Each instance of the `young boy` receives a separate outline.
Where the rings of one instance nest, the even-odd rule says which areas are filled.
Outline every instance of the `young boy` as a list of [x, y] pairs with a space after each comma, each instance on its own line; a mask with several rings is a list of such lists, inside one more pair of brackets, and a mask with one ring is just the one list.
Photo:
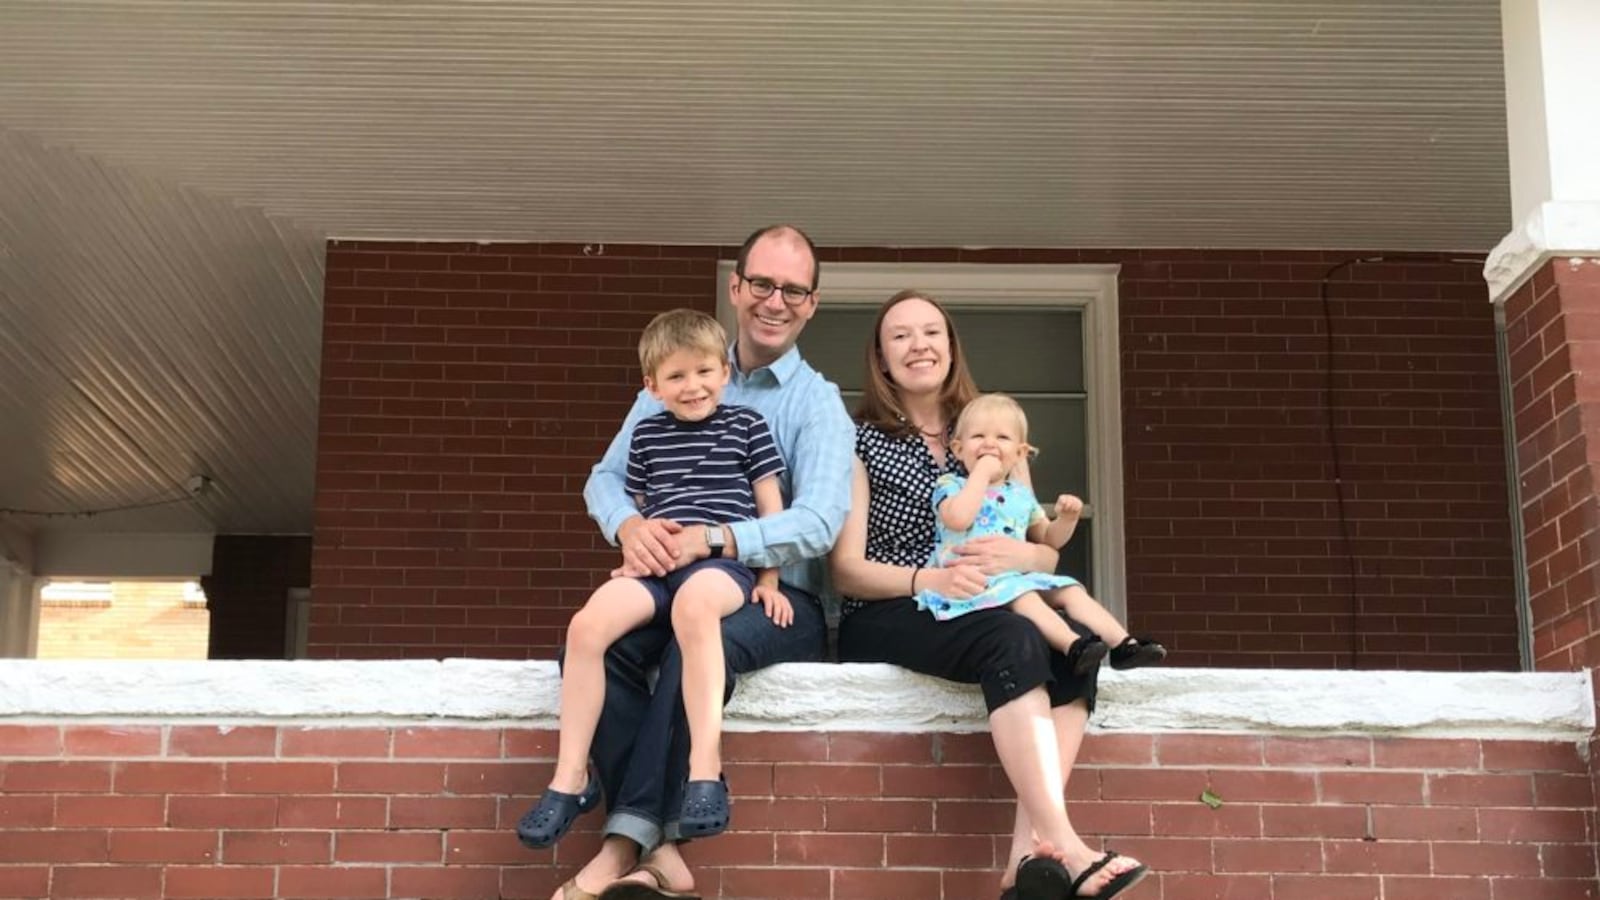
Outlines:
[[[577, 816], [599, 804], [600, 784], [588, 772], [589, 751], [605, 698], [604, 653], [615, 640], [641, 626], [669, 615], [683, 655], [683, 697], [691, 741], [689, 782], [680, 827], [686, 836], [709, 836], [728, 827], [728, 802], [719, 749], [725, 676], [720, 620], [748, 602], [760, 602], [778, 626], [792, 621], [793, 609], [778, 588], [779, 570], [765, 568], [758, 574], [734, 560], [711, 557], [659, 577], [622, 566], [573, 617], [568, 630], [562, 684], [558, 758], [550, 786], [518, 826], [519, 839], [529, 847], [548, 847], [563, 836]], [[748, 407], [720, 405], [729, 377], [726, 332], [712, 316], [681, 308], [656, 316], [647, 326], [638, 345], [645, 388], [667, 409], [637, 423], [629, 450], [626, 486], [645, 519], [669, 519], [681, 525], [716, 526], [778, 513], [783, 506], [778, 477], [785, 468], [763, 417]]]

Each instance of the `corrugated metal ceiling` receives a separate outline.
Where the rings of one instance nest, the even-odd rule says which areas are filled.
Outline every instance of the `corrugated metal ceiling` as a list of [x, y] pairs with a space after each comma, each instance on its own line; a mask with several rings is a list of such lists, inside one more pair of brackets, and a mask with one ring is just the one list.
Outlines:
[[1494, 0], [1215, 2], [1108, 0], [1101, 2], [612, 2], [75, 2], [9, 2], [0, 14], [0, 123], [341, 235], [722, 243], [754, 221], [800, 219], [829, 243], [1121, 246], [1377, 246], [1400, 249], [1488, 249], [1508, 228], [1499, 6]]

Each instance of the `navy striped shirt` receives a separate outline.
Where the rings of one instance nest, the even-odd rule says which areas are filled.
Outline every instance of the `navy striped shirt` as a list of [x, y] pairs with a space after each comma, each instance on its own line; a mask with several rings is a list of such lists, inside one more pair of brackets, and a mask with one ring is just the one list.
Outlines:
[[784, 473], [785, 467], [763, 416], [749, 407], [722, 404], [701, 422], [684, 422], [665, 411], [641, 420], [634, 429], [628, 457], [625, 486], [628, 493], [642, 498], [639, 511], [647, 518], [665, 518], [684, 524], [694, 523], [716, 525], [758, 518], [752, 485], [763, 478]]

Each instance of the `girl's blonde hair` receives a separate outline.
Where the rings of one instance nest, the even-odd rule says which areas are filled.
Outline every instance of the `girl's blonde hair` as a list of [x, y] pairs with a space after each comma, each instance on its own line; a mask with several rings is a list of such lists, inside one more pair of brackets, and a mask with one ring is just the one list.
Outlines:
[[956, 421], [953, 435], [957, 440], [961, 439], [971, 418], [983, 414], [1003, 414], [1011, 416], [1018, 424], [1018, 441], [1028, 446], [1028, 457], [1037, 456], [1038, 448], [1028, 443], [1028, 422], [1026, 414], [1019, 402], [1009, 395], [997, 392], [979, 394], [964, 407]]
[[667, 357], [681, 350], [688, 350], [724, 359], [727, 352], [727, 338], [725, 329], [714, 317], [702, 312], [684, 308], [679, 308], [662, 313], [653, 318], [644, 329], [639, 345], [639, 355], [643, 376], [654, 378], [657, 369]]

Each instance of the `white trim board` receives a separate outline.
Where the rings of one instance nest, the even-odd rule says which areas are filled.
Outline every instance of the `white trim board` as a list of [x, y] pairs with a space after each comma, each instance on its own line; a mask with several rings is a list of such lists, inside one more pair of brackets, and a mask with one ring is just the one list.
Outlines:
[[[100, 721], [314, 724], [402, 726], [420, 723], [555, 728], [559, 702], [559, 673], [553, 661], [444, 660], [440, 661], [120, 661], [0, 660], [0, 724]], [[1589, 673], [1475, 673], [1148, 669], [1135, 672], [1103, 671], [1099, 705], [1090, 730], [1107, 733], [1181, 732], [1313, 736], [1336, 735], [1562, 741], [1584, 740], [1594, 731], [1594, 703]], [[979, 688], [922, 676], [884, 664], [780, 664], [742, 678], [726, 716], [729, 731], [974, 732], [988, 729]]]

